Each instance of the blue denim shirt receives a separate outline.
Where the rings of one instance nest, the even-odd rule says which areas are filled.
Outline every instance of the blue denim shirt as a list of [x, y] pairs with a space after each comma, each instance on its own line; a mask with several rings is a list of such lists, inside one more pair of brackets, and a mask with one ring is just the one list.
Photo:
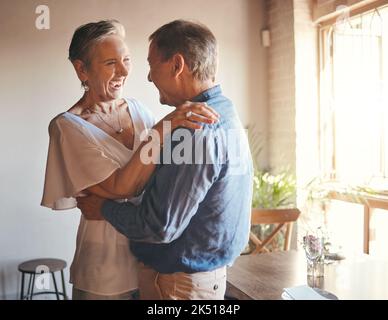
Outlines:
[[[104, 202], [102, 210], [103, 216], [119, 231], [131, 240], [131, 250], [138, 260], [162, 273], [184, 272], [188, 273], [210, 271], [232, 263], [240, 254], [248, 243], [251, 206], [253, 174], [251, 157], [246, 137], [232, 102], [222, 95], [220, 86], [215, 86], [194, 98], [193, 101], [204, 102], [213, 107], [221, 116], [220, 121], [212, 125], [204, 125], [202, 130], [179, 129], [184, 131], [177, 134], [177, 130], [173, 132], [171, 142], [172, 157], [163, 152], [162, 160], [147, 185], [140, 205], [136, 206], [130, 203]], [[186, 137], [183, 144], [178, 137]], [[183, 150], [184, 158], [179, 158]]]

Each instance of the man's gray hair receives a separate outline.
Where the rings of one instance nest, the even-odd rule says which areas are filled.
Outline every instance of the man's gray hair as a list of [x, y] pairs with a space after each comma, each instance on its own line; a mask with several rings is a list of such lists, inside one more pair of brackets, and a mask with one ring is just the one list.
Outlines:
[[88, 23], [81, 26], [77, 28], [73, 35], [69, 49], [69, 59], [72, 63], [75, 60], [80, 60], [84, 62], [87, 66], [90, 64], [90, 52], [94, 45], [106, 37], [110, 35], [119, 35], [125, 38], [125, 30], [122, 24], [116, 20], [103, 20], [101, 21]]
[[193, 77], [201, 81], [210, 80], [214, 80], [217, 69], [217, 42], [215, 37], [211, 31], [205, 26], [201, 24], [183, 20], [176, 20], [162, 26], [150, 35], [149, 39], [156, 47], [163, 61], [170, 59], [176, 53], [182, 54], [189, 69], [192, 73]]

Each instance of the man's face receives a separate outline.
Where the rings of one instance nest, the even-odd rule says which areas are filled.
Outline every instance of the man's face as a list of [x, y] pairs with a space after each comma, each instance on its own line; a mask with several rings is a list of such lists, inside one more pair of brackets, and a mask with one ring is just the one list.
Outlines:
[[159, 91], [160, 98], [160, 103], [169, 105], [174, 106], [180, 103], [177, 99], [177, 91], [178, 91], [176, 79], [174, 76], [172, 61], [172, 59], [163, 62], [158, 51], [157, 47], [151, 41], [149, 48], [148, 60], [150, 69], [148, 76], [148, 79], [151, 83], [152, 81]]

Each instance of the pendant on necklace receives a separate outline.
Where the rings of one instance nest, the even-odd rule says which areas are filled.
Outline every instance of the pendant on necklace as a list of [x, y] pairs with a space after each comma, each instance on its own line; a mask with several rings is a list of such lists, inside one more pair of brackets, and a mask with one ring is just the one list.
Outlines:
[[121, 134], [123, 132], [123, 128], [121, 128], [117, 131], [116, 132], [117, 134]]

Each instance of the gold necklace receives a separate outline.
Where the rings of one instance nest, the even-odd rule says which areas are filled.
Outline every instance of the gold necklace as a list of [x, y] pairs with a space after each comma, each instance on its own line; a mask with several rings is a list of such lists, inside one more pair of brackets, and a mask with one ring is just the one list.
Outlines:
[[118, 113], [117, 111], [118, 117], [119, 129], [117, 130], [111, 125], [106, 121], [103, 118], [100, 114], [100, 113], [94, 110], [92, 110], [88, 108], [89, 111], [97, 115], [100, 120], [102, 121], [116, 132], [116, 134], [121, 134], [124, 130], [121, 125], [120, 114], [119, 110]]

